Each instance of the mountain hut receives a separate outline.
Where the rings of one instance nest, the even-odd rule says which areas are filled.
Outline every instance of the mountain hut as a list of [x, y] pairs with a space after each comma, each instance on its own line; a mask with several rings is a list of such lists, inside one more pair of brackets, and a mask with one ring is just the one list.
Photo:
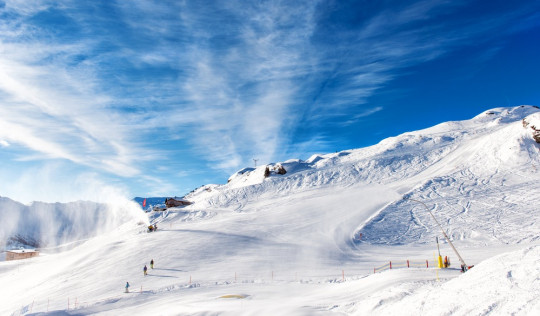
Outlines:
[[166, 204], [167, 208], [174, 207], [190, 205], [193, 203], [191, 202], [186, 200], [173, 198], [167, 198], [165, 202], [165, 206]]
[[14, 260], [18, 260], [25, 259], [38, 256], [39, 252], [34, 249], [20, 249], [16, 250], [10, 250], [6, 251], [6, 261]]

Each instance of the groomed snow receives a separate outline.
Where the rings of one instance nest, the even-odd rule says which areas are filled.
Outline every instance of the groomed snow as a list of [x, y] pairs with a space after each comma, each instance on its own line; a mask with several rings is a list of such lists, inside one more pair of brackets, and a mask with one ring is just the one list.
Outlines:
[[[146, 225], [136, 216], [130, 216], [110, 230], [102, 231], [63, 252], [42, 250], [40, 257], [19, 261], [0, 262], [0, 315], [7, 315], [341, 315], [539, 315], [540, 273], [540, 215], [536, 199], [540, 192], [540, 146], [532, 137], [531, 124], [524, 124], [522, 119], [532, 122], [540, 120], [538, 107], [522, 106], [487, 111], [468, 121], [443, 123], [425, 130], [408, 133], [385, 140], [375, 146], [280, 163], [288, 171], [284, 176], [272, 172], [268, 178], [263, 177], [265, 166], [244, 170], [232, 176], [228, 184], [203, 186], [186, 196], [194, 205], [149, 214], [150, 221], [158, 224], [158, 232], [146, 233]], [[444, 228], [466, 263], [475, 266], [464, 274], [460, 272], [458, 259], [423, 206], [404, 197], [423, 201]], [[451, 257], [450, 269], [434, 269], [436, 250], [435, 237], [439, 237], [441, 255]], [[394, 268], [374, 273], [374, 268], [386, 266], [392, 260]], [[130, 293], [123, 293], [126, 280], [131, 284]], [[150, 273], [144, 277], [142, 269], [146, 263]], [[416, 266], [406, 268], [407, 259]], [[155, 259], [154, 270], [148, 263]], [[428, 260], [429, 268], [422, 266]]]

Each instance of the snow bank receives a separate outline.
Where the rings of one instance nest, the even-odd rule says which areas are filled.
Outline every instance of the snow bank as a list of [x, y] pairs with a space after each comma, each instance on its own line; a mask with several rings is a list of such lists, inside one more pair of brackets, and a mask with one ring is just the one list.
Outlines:
[[499, 255], [482, 262], [464, 274], [447, 282], [430, 282], [422, 286], [410, 283], [402, 286], [387, 289], [357, 303], [353, 315], [373, 314], [382, 315], [403, 315], [404, 310], [409, 315], [484, 315], [488, 314], [501, 315], [540, 315], [540, 301], [537, 297], [540, 293], [540, 246], [532, 246], [524, 249]]

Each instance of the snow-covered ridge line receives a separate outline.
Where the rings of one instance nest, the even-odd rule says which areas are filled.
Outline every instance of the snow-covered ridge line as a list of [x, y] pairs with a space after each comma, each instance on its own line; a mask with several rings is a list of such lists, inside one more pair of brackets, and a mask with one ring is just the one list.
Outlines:
[[[540, 109], [533, 106], [520, 106], [507, 108], [497, 108], [486, 111], [469, 120], [442, 123], [433, 127], [385, 139], [379, 143], [369, 147], [321, 155], [314, 155], [305, 161], [293, 159], [278, 163], [243, 169], [230, 176], [228, 183], [223, 185], [206, 185], [188, 194], [185, 198], [198, 202], [198, 207], [215, 206], [227, 206], [231, 204], [241, 204], [243, 199], [254, 199], [263, 194], [280, 195], [330, 185], [348, 186], [360, 184], [379, 183], [388, 183], [425, 174], [423, 181], [452, 172], [469, 168], [467, 159], [461, 159], [460, 155], [479, 157], [485, 157], [484, 161], [473, 161], [476, 163], [492, 165], [499, 164], [501, 159], [512, 160], [530, 150], [534, 142], [532, 126], [540, 126]], [[281, 175], [271, 172], [267, 178], [264, 174], [266, 168], [274, 169], [278, 166], [283, 166], [287, 174]], [[506, 131], [507, 126], [521, 126], [524, 119], [531, 122], [528, 129], [523, 128]], [[526, 146], [508, 151], [504, 146]], [[475, 143], [490, 142], [490, 146], [476, 146]]]
[[[428, 202], [442, 222], [446, 223], [451, 239], [470, 242], [474, 244], [530, 242], [538, 239], [535, 227], [540, 224], [540, 220], [535, 211], [534, 194], [526, 194], [527, 189], [535, 186], [540, 168], [540, 145], [534, 140], [535, 126], [540, 126], [540, 109], [532, 106], [521, 106], [509, 108], [499, 108], [486, 111], [470, 120], [442, 123], [433, 127], [388, 138], [373, 146], [323, 155], [314, 155], [305, 161], [296, 159], [269, 165], [271, 170], [276, 166], [283, 166], [288, 172], [283, 175], [272, 173], [266, 178], [264, 174], [266, 167], [246, 168], [232, 175], [226, 185], [207, 185], [193, 192], [187, 198], [196, 202], [194, 208], [230, 208], [243, 209], [244, 204], [261, 199], [275, 199], [292, 193], [320, 189], [326, 187], [346, 187], [378, 184], [394, 186], [398, 192]], [[431, 227], [429, 217], [421, 205], [399, 200], [386, 206], [364, 223], [358, 223], [358, 230], [352, 235], [355, 243], [396, 244], [427, 243], [438, 235], [439, 231]], [[512, 201], [515, 195], [523, 196], [515, 212], [516, 202]], [[512, 234], [508, 227], [522, 230], [520, 235]], [[412, 187], [407, 187], [411, 183], [417, 183]]]

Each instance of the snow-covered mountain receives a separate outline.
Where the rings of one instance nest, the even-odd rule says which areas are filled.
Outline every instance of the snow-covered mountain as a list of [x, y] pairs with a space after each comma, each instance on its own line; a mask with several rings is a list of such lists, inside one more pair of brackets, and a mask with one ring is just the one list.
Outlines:
[[[538, 240], [539, 216], [529, 216], [535, 213], [537, 208], [535, 191], [540, 167], [540, 145], [533, 139], [540, 127], [540, 113], [537, 107], [521, 106], [513, 108], [499, 108], [487, 111], [468, 121], [448, 122], [426, 129], [386, 139], [374, 146], [331, 154], [311, 156], [307, 161], [293, 160], [256, 168], [247, 168], [233, 174], [226, 185], [209, 185], [200, 188], [185, 198], [196, 201], [199, 207], [227, 207], [235, 204], [239, 208], [248, 201], [270, 196], [274, 198], [295, 192], [332, 186], [347, 187], [362, 184], [391, 186], [397, 193], [429, 203], [431, 208], [445, 225], [452, 239], [467, 240], [476, 244], [495, 243], [510, 243]], [[430, 243], [438, 232], [427, 225], [431, 220], [423, 206], [400, 199], [381, 209], [365, 223], [360, 223], [356, 235], [357, 241], [382, 244]], [[287, 172], [283, 175], [276, 174], [273, 170], [282, 166]], [[270, 170], [270, 176], [265, 178], [263, 173], [268, 166]], [[514, 235], [512, 230], [521, 230], [521, 235]], [[516, 196], [522, 205], [516, 207]]]
[[[540, 309], [537, 298], [540, 287], [540, 213], [535, 199], [540, 193], [540, 145], [537, 141], [540, 124], [540, 109], [530, 106], [491, 109], [469, 120], [443, 123], [436, 126], [386, 139], [371, 147], [311, 156], [307, 161], [295, 160], [240, 170], [229, 178], [228, 183], [202, 186], [184, 197], [195, 204], [162, 212], [151, 212], [148, 219], [159, 226], [158, 232], [146, 233], [146, 226], [133, 219], [122, 226], [112, 220], [114, 229], [102, 232], [71, 249], [58, 253], [45, 252], [39, 257], [20, 262], [0, 262], [0, 281], [11, 286], [0, 287], [0, 297], [12, 298], [0, 305], [0, 314], [29, 314], [33, 313], [127, 315], [139, 314], [180, 315], [326, 315], [404, 314], [409, 315], [433, 315], [506, 314], [537, 315]], [[441, 254], [452, 258], [452, 269], [402, 268], [373, 274], [374, 268], [393, 260], [395, 267], [404, 267], [407, 259], [433, 264], [436, 250], [435, 237], [439, 237]], [[435, 215], [468, 265], [476, 265], [471, 271], [461, 275], [457, 258], [425, 208]], [[156, 260], [156, 267], [145, 277], [141, 268], [151, 260]], [[133, 293], [121, 294], [127, 280]]]

